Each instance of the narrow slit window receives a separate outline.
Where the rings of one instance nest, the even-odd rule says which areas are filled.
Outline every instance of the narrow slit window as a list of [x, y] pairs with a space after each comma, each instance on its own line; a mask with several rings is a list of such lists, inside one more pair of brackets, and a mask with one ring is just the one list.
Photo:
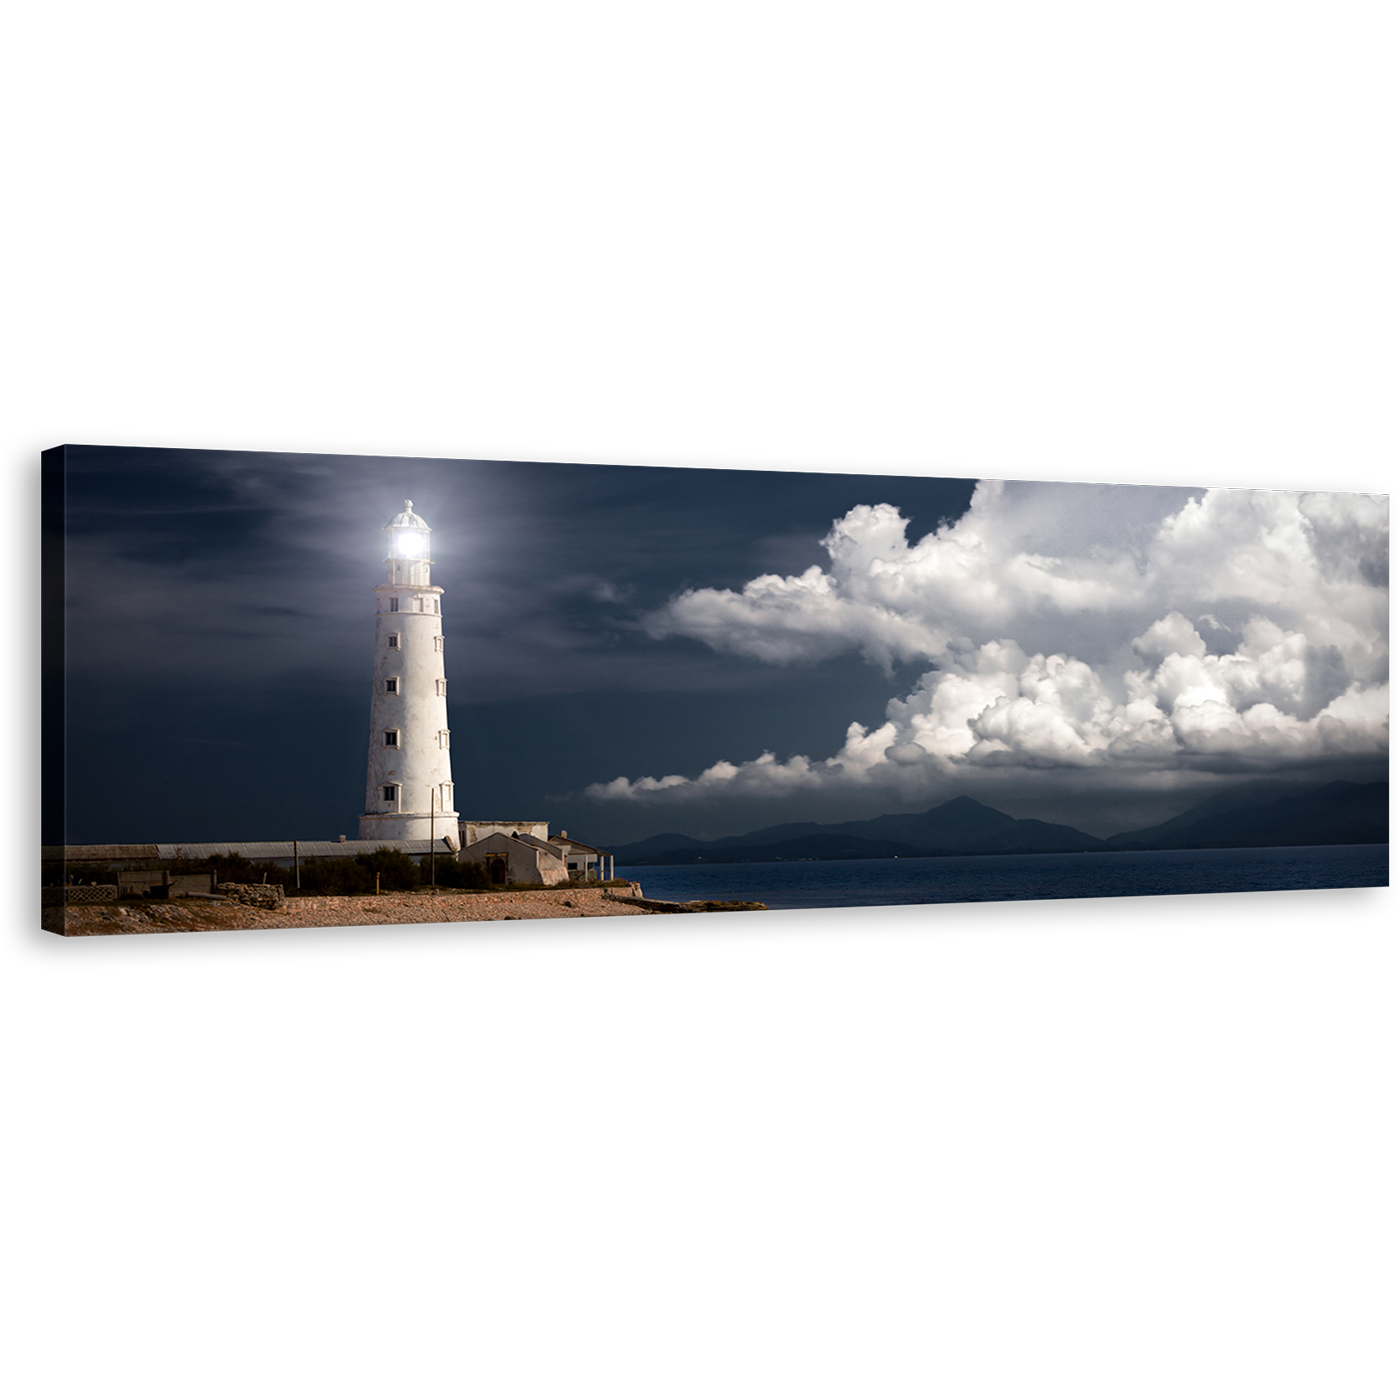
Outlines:
[[389, 612], [399, 612], [399, 599], [396, 597], [391, 597], [389, 601]]
[[399, 649], [400, 645], [400, 634], [389, 634], [387, 638], [387, 646], [391, 649]]
[[395, 729], [384, 731], [384, 743], [386, 747], [399, 747], [399, 731]]
[[447, 683], [445, 679], [440, 678], [436, 680], [436, 692], [438, 696], [446, 696], [447, 692]]
[[450, 746], [450, 730], [439, 730], [440, 749], [448, 749]]
[[444, 638], [439, 634], [435, 639], [435, 650], [439, 652], [444, 652]]
[[397, 794], [397, 787], [394, 785], [387, 785], [383, 787], [383, 800], [387, 803], [391, 803], [395, 802]]
[[399, 677], [390, 677], [385, 679], [384, 686], [386, 694], [399, 694]]

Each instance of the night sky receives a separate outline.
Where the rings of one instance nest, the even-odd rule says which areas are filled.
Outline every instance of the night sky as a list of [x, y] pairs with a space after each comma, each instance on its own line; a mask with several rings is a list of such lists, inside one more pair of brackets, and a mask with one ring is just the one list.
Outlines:
[[441, 586], [457, 806], [465, 817], [544, 820], [605, 846], [671, 830], [709, 838], [790, 820], [842, 820], [925, 808], [963, 793], [1017, 815], [1070, 822], [1100, 835], [1166, 818], [1228, 782], [1263, 776], [1384, 777], [1387, 748], [1388, 517], [1384, 497], [1005, 483], [939, 478], [75, 447], [66, 450], [68, 842], [354, 838], [364, 798], [376, 584], [382, 580], [383, 526], [408, 497], [433, 529], [433, 582]]

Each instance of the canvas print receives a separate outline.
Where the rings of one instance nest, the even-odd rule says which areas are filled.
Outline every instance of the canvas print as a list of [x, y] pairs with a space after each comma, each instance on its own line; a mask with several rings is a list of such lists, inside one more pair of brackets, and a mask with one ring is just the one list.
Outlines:
[[265, 928], [689, 915], [794, 909], [1384, 886], [1388, 879], [1388, 499], [1385, 495], [796, 472], [68, 446], [44, 454], [42, 926], [65, 936]]

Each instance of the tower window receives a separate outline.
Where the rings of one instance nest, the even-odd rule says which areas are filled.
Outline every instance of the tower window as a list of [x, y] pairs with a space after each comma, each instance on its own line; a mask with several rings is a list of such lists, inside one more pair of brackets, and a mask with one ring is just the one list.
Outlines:
[[439, 600], [435, 598], [432, 601], [432, 612], [436, 614], [440, 612], [440, 607]]
[[387, 635], [387, 646], [391, 649], [399, 649], [400, 645], [400, 634], [391, 634]]
[[444, 652], [444, 639], [440, 634], [434, 638], [435, 644], [435, 650], [438, 652]]
[[392, 803], [396, 801], [398, 789], [396, 785], [385, 785], [382, 790], [383, 792], [383, 800], [387, 803]]
[[445, 749], [450, 748], [450, 731], [445, 729], [439, 732], [440, 748]]
[[384, 731], [384, 743], [386, 747], [399, 747], [399, 735], [400, 731], [394, 729]]
[[447, 683], [445, 679], [440, 678], [435, 681], [437, 695], [442, 696], [446, 696], [447, 692]]
[[399, 677], [390, 677], [385, 679], [384, 686], [386, 694], [399, 694]]
[[399, 611], [399, 599], [396, 597], [391, 597], [389, 601], [389, 612], [395, 612]]

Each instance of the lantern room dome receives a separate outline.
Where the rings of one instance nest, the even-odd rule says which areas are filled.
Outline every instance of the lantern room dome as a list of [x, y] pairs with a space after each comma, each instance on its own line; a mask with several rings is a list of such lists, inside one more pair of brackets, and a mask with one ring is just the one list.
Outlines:
[[415, 513], [412, 508], [413, 504], [412, 500], [405, 500], [403, 511], [392, 518], [385, 528], [407, 528], [427, 531], [430, 528], [422, 517]]

